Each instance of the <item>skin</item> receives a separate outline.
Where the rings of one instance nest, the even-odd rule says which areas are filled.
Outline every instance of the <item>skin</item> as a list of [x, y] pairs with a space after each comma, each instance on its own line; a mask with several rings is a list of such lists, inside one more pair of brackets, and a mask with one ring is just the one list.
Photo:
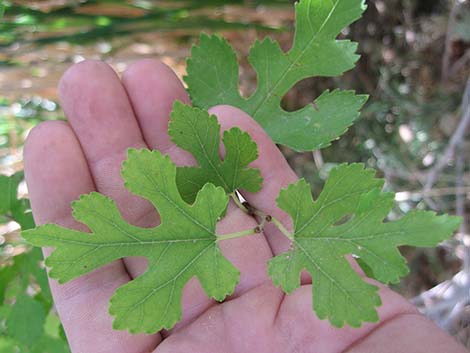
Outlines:
[[[384, 304], [379, 309], [380, 323], [364, 325], [361, 329], [335, 329], [326, 321], [319, 321], [311, 310], [311, 285], [307, 275], [302, 277], [302, 288], [287, 296], [272, 285], [266, 273], [266, 263], [269, 258], [286, 250], [290, 243], [273, 227], [269, 224], [264, 234], [221, 242], [222, 252], [241, 272], [241, 281], [234, 294], [223, 303], [216, 303], [206, 297], [197, 281], [193, 280], [186, 285], [183, 295], [183, 320], [172, 330], [150, 335], [132, 336], [126, 332], [112, 330], [112, 319], [107, 312], [108, 302], [115, 289], [141, 274], [147, 265], [143, 258], [128, 258], [108, 265], [64, 285], [51, 281], [53, 296], [73, 353], [183, 353], [188, 352], [213, 353], [278, 352], [365, 353], [432, 352], [463, 353], [465, 349], [415, 310], [406, 300], [384, 286], [379, 290]], [[70, 203], [82, 194], [98, 191], [114, 199], [126, 220], [138, 226], [153, 226], [158, 224], [158, 215], [148, 202], [130, 194], [124, 187], [119, 171], [128, 147], [157, 149], [169, 155], [180, 166], [194, 163], [191, 156], [174, 146], [167, 134], [167, 126], [172, 105], [176, 99], [189, 103], [184, 87], [170, 68], [155, 60], [142, 60], [130, 66], [120, 79], [107, 64], [95, 61], [85, 61], [73, 66], [64, 74], [59, 86], [60, 98], [69, 122], [45, 122], [34, 128], [28, 137], [25, 148], [25, 171], [36, 224], [53, 223], [81, 230], [87, 229], [72, 219]], [[261, 157], [251, 165], [260, 169], [264, 179], [264, 189], [256, 194], [244, 193], [245, 198], [255, 207], [278, 218], [290, 229], [290, 218], [276, 206], [275, 200], [280, 190], [298, 179], [280, 152], [258, 124], [244, 113], [232, 107], [218, 106], [210, 110], [218, 116], [223, 129], [238, 126], [249, 133], [257, 142]], [[227, 217], [218, 225], [218, 235], [254, 228], [255, 221], [231, 204]]]

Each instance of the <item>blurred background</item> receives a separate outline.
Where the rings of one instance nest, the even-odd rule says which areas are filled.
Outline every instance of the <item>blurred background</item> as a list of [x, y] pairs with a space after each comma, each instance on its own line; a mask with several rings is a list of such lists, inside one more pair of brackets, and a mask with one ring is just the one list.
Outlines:
[[[355, 69], [338, 79], [307, 79], [297, 84], [283, 99], [284, 108], [294, 110], [312, 102], [326, 88], [354, 89], [371, 97], [359, 120], [344, 137], [325, 150], [300, 154], [283, 148], [284, 153], [297, 173], [311, 181], [314, 195], [319, 194], [330, 169], [342, 162], [362, 162], [378, 170], [378, 174], [386, 179], [386, 188], [397, 193], [397, 205], [390, 218], [397, 218], [414, 208], [461, 215], [465, 221], [455, 238], [434, 249], [402, 248], [411, 268], [411, 274], [394, 288], [408, 298], [439, 325], [470, 348], [470, 238], [469, 234], [470, 162], [470, 143], [468, 137], [470, 125], [470, 0], [370, 0], [364, 17], [341, 34], [357, 41], [362, 58]], [[257, 79], [246, 58], [249, 48], [247, 43], [266, 36], [276, 38], [286, 50], [291, 46], [294, 16], [292, 0], [250, 1], [197, 0], [191, 1], [107, 0], [0, 1], [0, 108], [0, 352], [68, 353], [66, 341], [53, 307], [39, 251], [29, 249], [20, 238], [20, 230], [33, 227], [22, 171], [22, 147], [29, 130], [41, 121], [64, 118], [57, 97], [57, 83], [63, 72], [71, 65], [86, 59], [101, 59], [112, 65], [121, 74], [131, 62], [144, 58], [157, 58], [172, 67], [181, 78], [185, 73], [185, 60], [201, 31], [225, 35], [237, 50], [241, 67], [240, 89], [247, 95], [254, 91]]]

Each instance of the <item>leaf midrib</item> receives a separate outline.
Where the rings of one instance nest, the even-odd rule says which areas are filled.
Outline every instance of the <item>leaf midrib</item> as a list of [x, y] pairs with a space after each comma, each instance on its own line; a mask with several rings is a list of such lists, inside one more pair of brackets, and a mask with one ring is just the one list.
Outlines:
[[[278, 88], [286, 77], [291, 71], [292, 69], [298, 62], [303, 56], [308, 49], [314, 42], [317, 39], [318, 35], [323, 29], [335, 10], [340, 0], [337, 0], [329, 13], [327, 17], [315, 35], [310, 39], [302, 50], [301, 50], [299, 55], [293, 60], [285, 71], [270, 90], [267, 91], [263, 99], [254, 110], [251, 115], [256, 120], [257, 115], [260, 110], [265, 104], [268, 99], [272, 96], [274, 91]], [[290, 56], [292, 49], [286, 54], [282, 54], [290, 58]], [[311, 7], [309, 2], [309, 4], [309, 10]]]
[[209, 156], [205, 147], [205, 145], [202, 141], [200, 137], [197, 129], [196, 129], [194, 124], [192, 124], [192, 121], [188, 119], [188, 123], [195, 132], [199, 145], [200, 148], [203, 153], [202, 157], [204, 158], [214, 172], [217, 177], [221, 183], [223, 185], [224, 185], [225, 189], [229, 189], [229, 187], [222, 175], [221, 175], [219, 170]]
[[[323, 269], [316, 261], [314, 257], [301, 245], [298, 241], [294, 240], [294, 243], [306, 257], [317, 270], [322, 274], [342, 292], [348, 299], [351, 303], [357, 303], [355, 304], [365, 311], [368, 308], [366, 308], [362, 305], [354, 301], [352, 297], [347, 290], [341, 286], [339, 282], [338, 282], [325, 271]], [[329, 300], [331, 300], [331, 295], [330, 293]], [[331, 293], [331, 291], [328, 292]]]
[[[211, 237], [204, 238], [184, 239], [155, 240], [136, 242], [121, 242], [101, 243], [82, 241], [54, 237], [46, 234], [41, 234], [40, 236], [45, 239], [54, 241], [55, 242], [61, 242], [67, 244], [86, 246], [91, 246], [99, 248], [105, 248], [117, 246], [124, 246], [128, 245], [139, 246], [149, 245], [166, 244], [185, 243], [192, 242], [190, 243], [205, 241], [216, 241]], [[92, 236], [97, 233], [86, 233]]]
[[[202, 255], [204, 255], [207, 250], [211, 248], [215, 244], [210, 244], [204, 248], [185, 265], [173, 278], [154, 288], [143, 298], [138, 302], [133, 304], [126, 312], [126, 315], [130, 311], [134, 310], [138, 306], [142, 305], [144, 303], [152, 296], [158, 291], [166, 286], [171, 283], [175, 284], [179, 277], [181, 277], [191, 265], [195, 263]], [[172, 299], [172, 293], [169, 297], [168, 303], [170, 303]], [[165, 314], [167, 313], [168, 309], [168, 305], [166, 305]]]

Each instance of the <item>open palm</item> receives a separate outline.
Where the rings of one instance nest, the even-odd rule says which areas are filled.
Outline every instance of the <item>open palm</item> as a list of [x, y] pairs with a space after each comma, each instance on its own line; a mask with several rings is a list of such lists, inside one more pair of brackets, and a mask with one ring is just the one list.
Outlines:
[[[148, 263], [140, 258], [127, 258], [113, 263], [62, 286], [51, 280], [54, 299], [69, 340], [73, 353], [142, 353], [147, 352], [168, 353], [321, 352], [465, 352], [462, 348], [413, 309], [404, 299], [385, 288], [380, 289], [384, 304], [379, 310], [381, 323], [365, 325], [362, 329], [335, 329], [326, 321], [319, 321], [311, 311], [311, 285], [307, 277], [302, 278], [303, 286], [292, 295], [286, 296], [268, 280], [266, 268], [268, 259], [288, 249], [289, 243], [275, 228], [267, 226], [264, 234], [221, 242], [222, 252], [241, 271], [241, 280], [234, 294], [223, 303], [217, 303], [207, 298], [196, 279], [191, 280], [183, 291], [183, 320], [172, 330], [150, 335], [132, 336], [125, 332], [112, 330], [112, 319], [107, 312], [108, 302], [115, 289], [143, 273]], [[81, 195], [96, 190], [114, 199], [126, 220], [138, 226], [149, 227], [158, 224], [158, 215], [148, 202], [130, 194], [124, 187], [120, 172], [122, 162], [129, 147], [157, 149], [170, 156], [175, 163], [185, 165], [195, 163], [190, 155], [174, 146], [167, 134], [168, 119], [174, 100], [189, 102], [183, 85], [168, 67], [156, 61], [144, 60], [131, 66], [120, 80], [111, 68], [104, 63], [88, 61], [75, 65], [64, 76], [59, 86], [62, 103], [69, 122], [49, 122], [41, 124], [30, 133], [25, 148], [25, 170], [36, 224], [53, 223], [84, 230], [84, 226], [73, 221], [70, 203]], [[259, 146], [260, 158], [251, 165], [260, 169], [264, 180], [263, 190], [256, 194], [244, 194], [245, 198], [255, 207], [289, 225], [291, 220], [276, 206], [275, 199], [280, 189], [295, 181], [296, 177], [275, 145], [254, 120], [234, 108], [225, 106], [212, 108], [211, 112], [218, 116], [223, 129], [238, 126], [249, 133]], [[256, 221], [231, 204], [227, 216], [218, 226], [218, 234], [230, 233], [256, 226]]]

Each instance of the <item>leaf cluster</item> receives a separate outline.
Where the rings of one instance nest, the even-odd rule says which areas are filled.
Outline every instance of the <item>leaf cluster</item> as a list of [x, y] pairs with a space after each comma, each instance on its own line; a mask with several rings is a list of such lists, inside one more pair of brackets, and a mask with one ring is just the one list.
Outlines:
[[[326, 91], [312, 105], [295, 112], [285, 112], [280, 105], [282, 96], [299, 80], [312, 76], [337, 76], [352, 68], [357, 59], [356, 44], [336, 38], [342, 29], [360, 17], [365, 8], [363, 0], [302, 0], [296, 6], [297, 26], [293, 47], [285, 54], [278, 44], [270, 40], [255, 43], [249, 58], [258, 74], [258, 89], [250, 98], [241, 97], [238, 90], [238, 68], [235, 55], [226, 42], [218, 37], [201, 36], [201, 44], [193, 49], [186, 79], [195, 108], [176, 103], [169, 123], [169, 134], [176, 145], [192, 154], [196, 162], [195, 166], [178, 167], [166, 156], [157, 151], [130, 149], [122, 170], [123, 182], [129, 191], [151, 202], [160, 216], [161, 224], [153, 228], [141, 228], [130, 224], [123, 219], [114, 201], [99, 193], [86, 194], [73, 204], [73, 218], [87, 226], [90, 232], [77, 231], [52, 224], [41, 226], [22, 234], [33, 246], [50, 246], [56, 249], [46, 261], [51, 277], [64, 283], [118, 259], [134, 256], [147, 257], [149, 265], [143, 274], [117, 289], [111, 300], [110, 312], [114, 317], [114, 328], [149, 333], [172, 328], [182, 315], [181, 308], [182, 291], [190, 279], [197, 278], [207, 295], [220, 302], [234, 291], [241, 273], [222, 254], [218, 243], [260, 232], [262, 225], [240, 233], [220, 234], [216, 232], [217, 223], [225, 216], [229, 198], [236, 191], [258, 192], [263, 186], [260, 172], [249, 165], [258, 157], [257, 146], [249, 134], [235, 127], [225, 132], [222, 137], [224, 156], [220, 155], [221, 146], [220, 127], [216, 118], [206, 111], [209, 106], [219, 104], [235, 105], [253, 116], [277, 142], [299, 150], [312, 150], [326, 146], [341, 135], [356, 118], [367, 98], [348, 91]], [[369, 277], [384, 283], [395, 283], [409, 271], [397, 248], [402, 245], [434, 246], [451, 235], [460, 223], [460, 218], [415, 211], [396, 221], [385, 221], [394, 203], [393, 194], [382, 192], [383, 181], [374, 177], [374, 172], [360, 164], [340, 165], [332, 171], [320, 196], [314, 201], [308, 184], [303, 179], [281, 191], [276, 204], [292, 218], [293, 229], [289, 231], [273, 219], [293, 244], [290, 250], [273, 258], [268, 265], [268, 275], [288, 294], [300, 286], [300, 273], [305, 269], [311, 274], [314, 285], [312, 291], [313, 308], [320, 319], [327, 319], [337, 328], [347, 324], [353, 327], [378, 320], [376, 309], [380, 304], [377, 287], [362, 278], [351, 266], [352, 257]]]
[[[49, 275], [63, 283], [89, 272], [115, 260], [132, 256], [146, 257], [150, 262], [146, 272], [118, 289], [111, 299], [110, 312], [115, 317], [114, 327], [135, 333], [142, 332], [151, 333], [170, 328], [181, 319], [181, 301], [183, 287], [193, 277], [197, 278], [208, 296], [220, 301], [232, 293], [239, 279], [239, 272], [221, 253], [218, 243], [235, 236], [216, 234], [216, 223], [224, 216], [231, 191], [243, 185], [243, 178], [234, 178], [243, 171], [257, 175], [258, 171], [246, 167], [246, 158], [235, 159], [240, 168], [222, 169], [236, 151], [242, 156], [256, 156], [256, 144], [249, 143], [244, 151], [227, 136], [233, 134], [243, 141], [249, 137], [237, 129], [228, 130], [224, 135], [227, 160], [222, 161], [218, 156], [220, 136], [219, 127], [214, 117], [199, 109], [176, 103], [170, 124], [170, 134], [175, 142], [192, 152], [200, 167], [176, 167], [169, 158], [156, 151], [129, 149], [127, 160], [123, 163], [122, 174], [126, 188], [135, 194], [148, 200], [154, 205], [161, 218], [161, 224], [153, 228], [139, 228], [124, 221], [114, 201], [98, 193], [83, 196], [73, 204], [73, 217], [89, 227], [91, 233], [77, 231], [50, 224], [23, 233], [24, 237], [34, 246], [51, 246], [57, 249], [46, 259], [46, 265], [51, 268]], [[376, 286], [366, 283], [352, 268], [344, 256], [353, 254], [369, 276], [385, 283], [394, 282], [407, 273], [407, 266], [396, 248], [401, 245], [432, 246], [445, 239], [458, 227], [460, 221], [457, 217], [440, 216], [427, 212], [412, 212], [399, 221], [383, 223], [393, 204], [393, 194], [381, 192], [383, 181], [374, 178], [374, 171], [366, 169], [361, 164], [341, 165], [333, 170], [320, 197], [313, 202], [309, 185], [303, 180], [282, 190], [277, 201], [279, 207], [292, 217], [294, 228], [290, 237], [293, 249], [272, 259], [269, 264], [269, 276], [288, 294], [300, 286], [300, 272], [305, 268], [313, 277], [313, 307], [319, 317], [329, 319], [333, 325], [340, 327], [346, 324], [357, 328], [364, 322], [373, 322], [378, 319], [375, 307], [381, 305]], [[199, 183], [190, 184], [190, 179], [178, 177], [179, 172], [199, 173], [198, 181], [206, 179], [201, 189]], [[184, 199], [184, 195], [195, 196], [191, 203]], [[343, 225], [336, 224], [345, 217], [349, 218]], [[247, 231], [246, 235], [256, 233], [255, 229]]]

